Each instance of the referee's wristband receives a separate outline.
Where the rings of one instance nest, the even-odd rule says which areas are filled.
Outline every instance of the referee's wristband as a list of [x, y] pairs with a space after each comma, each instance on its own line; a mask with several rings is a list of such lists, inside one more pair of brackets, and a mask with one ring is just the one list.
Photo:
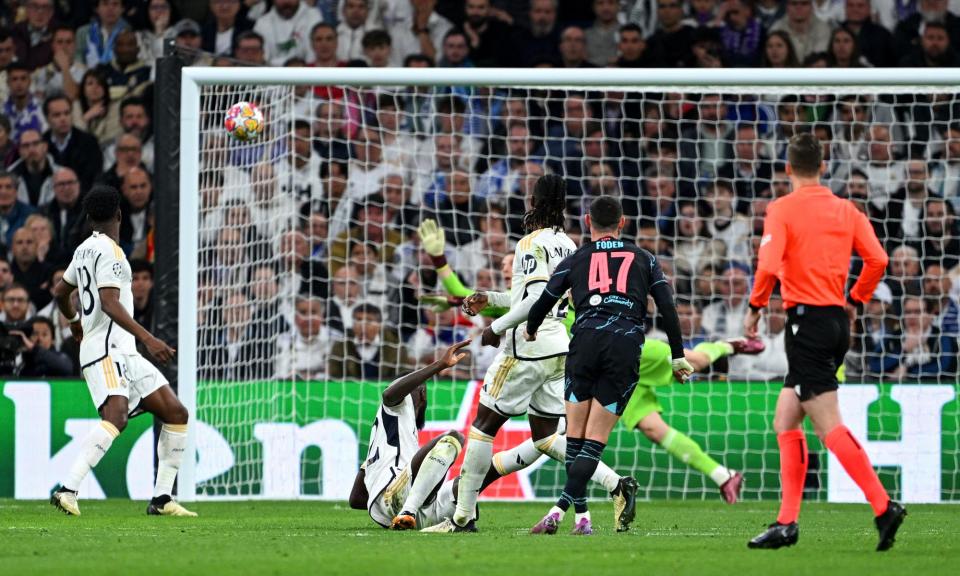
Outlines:
[[75, 315], [67, 321], [71, 324], [79, 322], [81, 319], [81, 315], [79, 311], [77, 311]]
[[848, 294], [846, 300], [848, 304], [856, 308], [858, 312], [862, 311], [864, 304], [852, 298], [852, 296]]
[[760, 312], [763, 308], [763, 307], [756, 306], [752, 304], [749, 304], [749, 308], [754, 312], [756, 313]]

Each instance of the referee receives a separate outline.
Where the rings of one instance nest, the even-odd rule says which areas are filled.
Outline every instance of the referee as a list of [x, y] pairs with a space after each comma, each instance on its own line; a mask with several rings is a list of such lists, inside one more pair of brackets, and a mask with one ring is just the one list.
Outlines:
[[[824, 169], [820, 144], [815, 136], [805, 133], [791, 137], [787, 151], [787, 171], [793, 192], [768, 205], [753, 291], [744, 325], [746, 337], [756, 337], [761, 308], [766, 306], [778, 278], [788, 319], [785, 341], [789, 370], [777, 402], [774, 423], [780, 454], [782, 500], [777, 521], [747, 544], [751, 548], [778, 548], [795, 544], [799, 537], [798, 518], [809, 457], [802, 422], [809, 415], [817, 436], [836, 457], [872, 506], [879, 535], [878, 552], [891, 548], [907, 510], [887, 496], [865, 451], [842, 421], [837, 398], [838, 381], [836, 375], [849, 346], [850, 325], [864, 302], [868, 302], [889, 261], [867, 218], [850, 201], [841, 199], [819, 183]], [[853, 249], [864, 259], [863, 272], [845, 299], [844, 292]]]

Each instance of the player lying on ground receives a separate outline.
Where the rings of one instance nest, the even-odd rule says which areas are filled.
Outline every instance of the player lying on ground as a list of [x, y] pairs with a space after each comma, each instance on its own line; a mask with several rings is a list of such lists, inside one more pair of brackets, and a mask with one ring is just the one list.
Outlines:
[[[663, 409], [656, 396], [655, 388], [671, 385], [675, 381], [671, 371], [669, 346], [660, 341], [654, 340], [646, 342], [639, 366], [639, 380], [622, 418], [622, 423], [629, 429], [635, 428], [674, 457], [709, 477], [718, 487], [725, 502], [732, 504], [738, 500], [743, 478], [741, 473], [730, 470], [713, 459], [691, 438], [670, 426], [661, 416]], [[443, 258], [445, 243], [444, 231], [432, 220], [426, 220], [420, 227], [421, 244], [433, 261], [442, 283], [450, 298], [430, 296], [421, 300], [441, 307], [459, 304], [475, 292], [464, 286], [456, 273]], [[700, 344], [692, 350], [685, 350], [686, 357], [698, 373], [706, 370], [717, 360], [733, 354], [760, 354], [764, 348], [760, 340], [739, 339], [728, 342], [719, 341]], [[527, 467], [540, 457], [539, 451], [535, 454], [527, 450], [526, 443], [494, 456], [494, 464], [501, 463], [494, 471], [499, 472], [499, 477]], [[501, 269], [509, 290], [513, 255], [504, 256]], [[485, 316], [500, 317], [506, 310], [488, 305], [479, 312]], [[565, 323], [571, 325], [576, 314], [569, 311]], [[488, 475], [484, 487], [491, 481]]]
[[[349, 501], [352, 508], [366, 510], [379, 526], [401, 530], [434, 525], [454, 514], [454, 499], [459, 479], [444, 480], [460, 452], [464, 437], [458, 432], [452, 430], [423, 446], [418, 446], [416, 431], [423, 427], [426, 404], [426, 382], [440, 372], [458, 363], [466, 354], [459, 351], [469, 344], [468, 340], [450, 347], [438, 362], [395, 380], [382, 394], [382, 401], [372, 428], [367, 458], [356, 477]], [[616, 486], [621, 478], [608, 468], [596, 475], [596, 480], [605, 486]], [[543, 455], [529, 439], [510, 451], [512, 459], [517, 457], [512, 452]], [[482, 489], [503, 475], [492, 464]], [[534, 461], [532, 457], [526, 460], [527, 466]]]
[[637, 360], [643, 348], [647, 297], [652, 296], [663, 319], [663, 328], [669, 338], [672, 373], [683, 382], [694, 370], [685, 357], [679, 323], [670, 285], [652, 254], [620, 238], [625, 221], [619, 200], [603, 195], [592, 201], [586, 221], [592, 238], [557, 266], [541, 295], [530, 309], [524, 333], [525, 340], [536, 341], [543, 321], [559, 302], [565, 300], [569, 291], [577, 313], [565, 369], [565, 392], [568, 441], [566, 459], [567, 479], [556, 505], [532, 528], [531, 533], [555, 534], [566, 511], [573, 505], [576, 514], [573, 535], [592, 535], [592, 526], [587, 504], [586, 485], [601, 458], [612, 429], [623, 413], [639, 378]]
[[[172, 499], [172, 489], [186, 446], [188, 413], [157, 368], [137, 352], [136, 341], [143, 343], [149, 354], [162, 363], [171, 361], [176, 351], [154, 336], [132, 318], [133, 303], [131, 266], [118, 245], [121, 224], [120, 194], [115, 188], [96, 185], [84, 198], [84, 210], [93, 228], [93, 234], [79, 246], [54, 293], [61, 314], [70, 320], [70, 330], [80, 345], [81, 372], [102, 420], [83, 438], [81, 451], [57, 490], [51, 496], [51, 504], [69, 515], [80, 515], [77, 499], [80, 484], [107, 452], [115, 438], [126, 428], [128, 418], [148, 411], [163, 423], [157, 447], [158, 463], [154, 493], [146, 511], [148, 515], [197, 516]], [[71, 298], [73, 290], [79, 290], [80, 311], [75, 311]]]
[[459, 479], [445, 481], [448, 472], [460, 453], [464, 437], [459, 432], [451, 430], [421, 447], [418, 443], [418, 430], [423, 427], [426, 407], [426, 382], [444, 370], [454, 366], [469, 354], [460, 350], [469, 345], [470, 339], [450, 346], [441, 359], [419, 370], [398, 378], [382, 394], [382, 402], [371, 430], [367, 456], [356, 477], [349, 500], [351, 508], [367, 510], [372, 520], [384, 528], [410, 529], [420, 525], [432, 525], [453, 514], [456, 490]]

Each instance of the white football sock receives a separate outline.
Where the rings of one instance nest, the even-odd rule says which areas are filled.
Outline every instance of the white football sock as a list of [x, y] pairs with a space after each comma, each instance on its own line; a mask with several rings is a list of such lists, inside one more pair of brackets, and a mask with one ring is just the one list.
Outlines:
[[461, 444], [455, 437], [448, 435], [441, 438], [437, 443], [428, 453], [422, 462], [407, 497], [404, 502], [401, 511], [415, 513], [422, 507], [424, 502], [431, 492], [442, 482], [451, 466], [459, 455], [461, 450]]
[[111, 423], [102, 419], [98, 426], [94, 426], [83, 440], [81, 451], [75, 460], [61, 486], [69, 490], [77, 491], [80, 485], [91, 469], [97, 465], [110, 448], [113, 441], [121, 432]]
[[184, 454], [187, 438], [187, 424], [163, 424], [157, 446], [158, 464], [156, 482], [153, 497], [155, 498], [164, 495], [171, 495], [174, 482]]
[[710, 475], [711, 479], [719, 486], [721, 486], [725, 483], [732, 477], [732, 473], [729, 469], [722, 465], [720, 465], [711, 472]]
[[510, 449], [496, 453], [493, 457], [492, 464], [501, 477], [509, 474], [524, 469], [534, 463], [544, 455], [537, 448], [531, 438], [516, 446]]
[[557, 506], [552, 506], [547, 515], [556, 513], [558, 516], [558, 521], [562, 521], [565, 515], [565, 511]]
[[577, 524], [581, 521], [582, 518], [586, 518], [589, 522], [591, 520], [589, 511], [587, 511], [583, 513], [575, 513], [575, 518], [574, 523]]
[[453, 521], [460, 526], [466, 525], [474, 516], [476, 502], [483, 479], [490, 465], [493, 453], [493, 436], [488, 435], [472, 426], [461, 471], [461, 475], [458, 488], [457, 503]]

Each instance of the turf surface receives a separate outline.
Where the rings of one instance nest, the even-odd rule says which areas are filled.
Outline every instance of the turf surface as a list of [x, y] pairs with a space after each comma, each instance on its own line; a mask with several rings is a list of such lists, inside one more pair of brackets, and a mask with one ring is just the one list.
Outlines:
[[[390, 532], [373, 525], [363, 512], [348, 510], [344, 504], [315, 502], [237, 502], [192, 504], [201, 518], [161, 518], [144, 516], [145, 503], [119, 500], [81, 501], [82, 517], [67, 517], [44, 502], [0, 500], [0, 574], [180, 574], [384, 574], [549, 575], [638, 574], [667, 575], [682, 574], [735, 576], [808, 574], [819, 576], [956, 574], [960, 563], [960, 510], [953, 506], [912, 506], [894, 549], [884, 554], [874, 552], [876, 537], [868, 506], [805, 504], [799, 545], [779, 551], [749, 551], [744, 544], [775, 516], [773, 503], [742, 503], [732, 507], [704, 502], [646, 502], [638, 504], [638, 519], [630, 533], [616, 534], [611, 528], [612, 507], [606, 503], [591, 507], [597, 534], [590, 538], [561, 535], [535, 537], [526, 533], [547, 508], [544, 504], [481, 503], [481, 534], [430, 534]], [[569, 517], [561, 529], [569, 531], [573, 519]]]

